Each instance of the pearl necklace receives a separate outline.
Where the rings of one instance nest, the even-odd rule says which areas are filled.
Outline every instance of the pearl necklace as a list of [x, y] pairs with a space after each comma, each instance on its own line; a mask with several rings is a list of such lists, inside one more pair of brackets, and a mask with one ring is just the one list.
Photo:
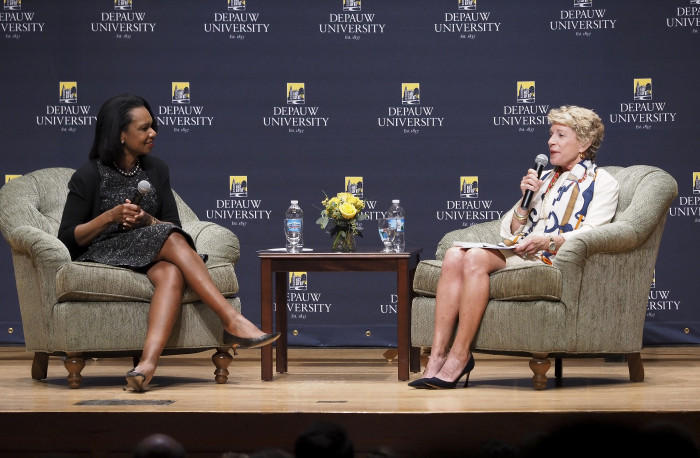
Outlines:
[[121, 169], [115, 160], [113, 164], [119, 173], [127, 177], [131, 177], [135, 176], [138, 172], [140, 168], [140, 162], [139, 158], [137, 158], [135, 167], [133, 168], [131, 172], [127, 172]]

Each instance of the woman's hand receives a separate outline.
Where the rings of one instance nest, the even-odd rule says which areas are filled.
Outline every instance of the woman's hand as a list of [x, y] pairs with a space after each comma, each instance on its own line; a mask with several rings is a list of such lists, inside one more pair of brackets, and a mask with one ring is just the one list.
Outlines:
[[[527, 175], [522, 178], [520, 185], [521, 193], [523, 197], [527, 191], [537, 192], [543, 184], [543, 181], [538, 178], [537, 173], [534, 169], [529, 169]], [[511, 233], [515, 233], [520, 227], [526, 224], [530, 209], [522, 209], [519, 207], [515, 207], [515, 214], [512, 219], [510, 229]]]
[[102, 213], [95, 218], [85, 223], [77, 225], [74, 231], [75, 238], [78, 245], [82, 247], [88, 246], [92, 241], [113, 224], [116, 223], [125, 230], [137, 228], [151, 223], [152, 219], [151, 215], [142, 210], [140, 206], [132, 204], [126, 198], [126, 202], [118, 205]]
[[112, 221], [118, 223], [125, 229], [133, 229], [151, 224], [152, 216], [146, 212], [139, 206], [131, 203], [129, 199], [126, 199], [126, 203], [118, 205], [111, 210]]
[[[550, 240], [550, 236], [544, 235], [530, 235], [518, 241], [513, 249], [514, 253], [524, 258], [528, 256], [534, 255], [542, 251], [549, 251]], [[559, 235], [555, 235], [553, 239], [556, 245], [556, 251], [558, 251], [565, 241], [565, 239]]]
[[538, 178], [537, 173], [534, 169], [529, 169], [527, 175], [523, 177], [520, 186], [523, 197], [527, 190], [532, 190], [535, 194], [540, 188], [544, 182]]
[[513, 250], [518, 256], [524, 257], [536, 254], [541, 251], [547, 250], [550, 242], [549, 236], [532, 235], [521, 239], [517, 242]]

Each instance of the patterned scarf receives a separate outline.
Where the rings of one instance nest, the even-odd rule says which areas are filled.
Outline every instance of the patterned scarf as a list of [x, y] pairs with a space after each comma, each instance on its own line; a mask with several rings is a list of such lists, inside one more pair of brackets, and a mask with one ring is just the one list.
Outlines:
[[[553, 189], [554, 184], [559, 177], [559, 168], [550, 171], [542, 179], [546, 181], [550, 177], [552, 177], [547, 190], [543, 193], [536, 196], [532, 203], [530, 215], [521, 236], [529, 235], [542, 216], [544, 210], [545, 202], [551, 200], [544, 230], [545, 234], [553, 235], [576, 230], [585, 219], [588, 208], [593, 196], [597, 174], [597, 165], [586, 159], [578, 163], [568, 174], [563, 184], [558, 189]], [[543, 256], [543, 262], [550, 264], [549, 260], [554, 254], [544, 251]]]

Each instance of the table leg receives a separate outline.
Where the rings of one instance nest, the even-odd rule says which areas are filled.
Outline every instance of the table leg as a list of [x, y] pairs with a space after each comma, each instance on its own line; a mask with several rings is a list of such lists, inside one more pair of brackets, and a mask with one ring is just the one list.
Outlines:
[[412, 303], [413, 299], [417, 296], [412, 286], [414, 281], [416, 267], [412, 267], [409, 272], [409, 281], [408, 279], [409, 288], [408, 315], [409, 325], [408, 323], [409, 330], [408, 341], [410, 357], [410, 363], [409, 368], [411, 372], [420, 372], [421, 366], [420, 360], [421, 348], [419, 347], [412, 347], [411, 334], [410, 327], [411, 329]]
[[276, 308], [277, 330], [281, 332], [280, 338], [275, 342], [276, 348], [276, 364], [277, 372], [282, 373], [287, 372], [287, 294], [288, 272], [275, 272], [276, 296]]
[[409, 267], [409, 259], [398, 259], [397, 272], [398, 317], [397, 329], [398, 339], [397, 343], [398, 357], [398, 378], [401, 382], [409, 379], [409, 360], [410, 338], [410, 303], [411, 289]]
[[[266, 333], [273, 333], [273, 327], [272, 316], [273, 312], [272, 291], [272, 280], [271, 261], [268, 259], [261, 259], [261, 330]], [[272, 345], [266, 345], [261, 348], [261, 379], [267, 381], [272, 380], [273, 376], [272, 371]]]

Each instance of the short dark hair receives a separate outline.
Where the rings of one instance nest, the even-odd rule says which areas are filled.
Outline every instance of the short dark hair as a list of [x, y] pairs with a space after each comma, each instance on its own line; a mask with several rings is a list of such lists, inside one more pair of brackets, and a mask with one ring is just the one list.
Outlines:
[[152, 129], [157, 132], [157, 121], [149, 104], [144, 98], [130, 94], [120, 94], [110, 98], [104, 102], [98, 113], [95, 129], [95, 135], [88, 159], [99, 159], [106, 164], [111, 164], [123, 155], [122, 146], [120, 139], [121, 134], [132, 120], [131, 115], [131, 110], [140, 107], [145, 107], [153, 119]]
[[137, 444], [133, 451], [133, 457], [138, 458], [185, 458], [187, 454], [186, 450], [181, 443], [169, 435], [162, 433], [156, 433], [145, 437]]

